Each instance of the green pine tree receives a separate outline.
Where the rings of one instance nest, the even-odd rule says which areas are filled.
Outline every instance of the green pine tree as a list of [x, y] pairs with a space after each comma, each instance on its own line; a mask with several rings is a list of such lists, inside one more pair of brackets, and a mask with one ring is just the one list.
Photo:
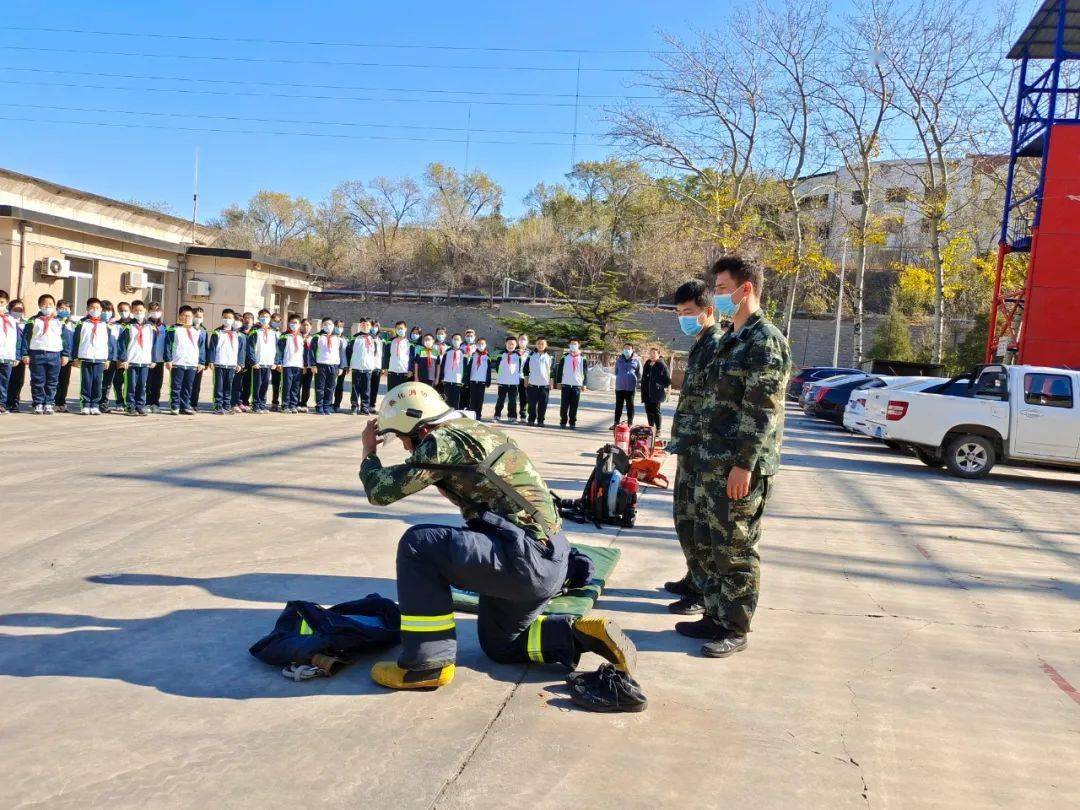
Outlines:
[[914, 351], [911, 339], [910, 329], [907, 319], [895, 297], [890, 304], [885, 319], [874, 333], [874, 341], [869, 353], [869, 358], [881, 360], [908, 361], [914, 359]]

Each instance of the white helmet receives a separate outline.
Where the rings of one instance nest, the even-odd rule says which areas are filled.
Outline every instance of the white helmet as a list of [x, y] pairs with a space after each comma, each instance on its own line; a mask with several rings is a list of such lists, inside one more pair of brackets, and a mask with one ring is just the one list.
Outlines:
[[407, 382], [393, 388], [385, 395], [377, 416], [378, 434], [386, 434], [409, 435], [422, 426], [438, 420], [453, 412], [434, 388], [426, 384], [417, 382]]

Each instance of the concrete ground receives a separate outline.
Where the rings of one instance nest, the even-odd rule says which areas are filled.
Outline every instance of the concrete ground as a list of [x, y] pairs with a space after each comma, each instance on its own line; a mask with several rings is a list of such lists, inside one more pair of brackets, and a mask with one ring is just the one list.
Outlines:
[[[451, 506], [432, 491], [385, 509], [368, 506], [357, 478], [360, 419], [346, 416], [52, 417], [10, 416], [0, 419], [3, 528], [0, 532], [0, 788], [4, 806], [108, 807], [559, 807], [1068, 807], [1080, 800], [1080, 475], [1000, 468], [985, 482], [963, 482], [793, 413], [762, 547], [763, 593], [748, 651], [723, 661], [700, 658], [699, 644], [676, 635], [659, 584], [684, 570], [671, 525], [669, 492], [649, 490], [634, 530], [570, 528], [577, 539], [620, 545], [624, 557], [598, 608], [624, 625], [641, 650], [638, 677], [651, 702], [644, 714], [609, 716], [577, 711], [553, 667], [496, 665], [479, 652], [472, 617], [458, 616], [462, 648], [456, 682], [433, 694], [389, 693], [372, 685], [364, 661], [331, 679], [294, 685], [246, 653], [291, 597], [331, 603], [377, 591], [392, 596], [395, 540], [410, 523], [456, 520]], [[577, 492], [610, 423], [610, 399], [594, 394], [583, 411], [584, 430], [511, 428], [558, 492]]]

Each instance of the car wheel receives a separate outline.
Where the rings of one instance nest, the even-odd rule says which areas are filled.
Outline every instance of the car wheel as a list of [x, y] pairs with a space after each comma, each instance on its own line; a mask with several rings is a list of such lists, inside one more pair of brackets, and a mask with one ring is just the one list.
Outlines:
[[902, 445], [897, 442], [890, 440], [884, 440], [883, 442], [884, 446], [891, 450], [895, 452], [903, 452], [904, 450]]
[[939, 468], [943, 466], [943, 462], [940, 456], [937, 452], [921, 448], [917, 448], [914, 452], [919, 461], [931, 468]]
[[996, 453], [993, 443], [985, 437], [972, 434], [956, 436], [946, 446], [944, 454], [944, 463], [949, 472], [961, 478], [973, 479], [985, 477], [994, 465], [996, 460]]

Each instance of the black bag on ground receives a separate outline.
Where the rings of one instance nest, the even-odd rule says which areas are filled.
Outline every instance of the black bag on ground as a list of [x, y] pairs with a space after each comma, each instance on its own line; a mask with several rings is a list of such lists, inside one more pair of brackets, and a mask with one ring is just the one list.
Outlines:
[[249, 652], [260, 661], [277, 666], [286, 666], [292, 663], [309, 663], [314, 655], [320, 654], [347, 661], [367, 653], [381, 650], [400, 643], [400, 610], [395, 602], [375, 593], [362, 599], [339, 604], [328, 608], [307, 601], [289, 601], [276, 622], [274, 630], [251, 647]]
[[637, 481], [628, 475], [630, 468], [630, 458], [621, 448], [613, 444], [606, 444], [597, 451], [594, 467], [585, 485], [581, 499], [556, 499], [562, 517], [582, 522], [592, 522], [598, 526], [604, 523], [632, 527], [636, 518], [637, 494]]

